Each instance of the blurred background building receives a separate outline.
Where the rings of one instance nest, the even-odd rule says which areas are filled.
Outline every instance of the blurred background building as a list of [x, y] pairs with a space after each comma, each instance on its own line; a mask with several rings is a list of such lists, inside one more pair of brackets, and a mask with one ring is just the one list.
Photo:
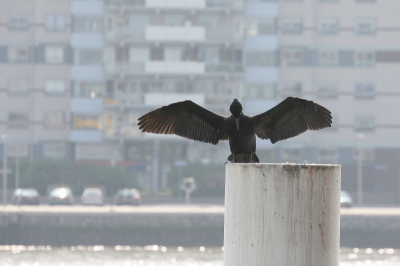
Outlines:
[[342, 187], [351, 192], [357, 191], [357, 164], [361, 165], [365, 202], [400, 203], [400, 109], [399, 105], [400, 63], [400, 22], [398, 18], [400, 2], [369, 0], [282, 0], [278, 1], [256, 0], [84, 0], [0, 0], [0, 111], [0, 133], [7, 134], [8, 156], [36, 160], [44, 158], [56, 158], [73, 161], [84, 160], [130, 166], [144, 181], [152, 168], [154, 194], [165, 188], [168, 171], [174, 165], [185, 165], [185, 160], [224, 163], [230, 152], [227, 142], [215, 146], [187, 140], [179, 137], [142, 134], [137, 128], [137, 118], [155, 108], [177, 101], [189, 99], [220, 114], [228, 115], [230, 102], [236, 97], [243, 102], [245, 114], [256, 114], [266, 111], [288, 96], [294, 95], [316, 101], [333, 112], [333, 128], [315, 132], [307, 132], [295, 138], [272, 145], [269, 141], [258, 141], [258, 155], [263, 162], [336, 163], [343, 164]]

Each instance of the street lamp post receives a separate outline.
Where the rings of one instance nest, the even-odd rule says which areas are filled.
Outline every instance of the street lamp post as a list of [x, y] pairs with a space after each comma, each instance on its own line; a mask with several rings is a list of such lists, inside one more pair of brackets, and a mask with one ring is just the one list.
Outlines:
[[6, 206], [7, 204], [7, 152], [6, 141], [8, 137], [8, 135], [6, 134], [2, 134], [1, 137], [3, 144], [3, 167], [2, 171], [3, 175], [3, 205]]
[[363, 204], [363, 187], [362, 160], [363, 155], [361, 151], [361, 141], [364, 137], [364, 134], [360, 133], [356, 135], [359, 140], [358, 142], [357, 159], [357, 202], [359, 206], [362, 206]]

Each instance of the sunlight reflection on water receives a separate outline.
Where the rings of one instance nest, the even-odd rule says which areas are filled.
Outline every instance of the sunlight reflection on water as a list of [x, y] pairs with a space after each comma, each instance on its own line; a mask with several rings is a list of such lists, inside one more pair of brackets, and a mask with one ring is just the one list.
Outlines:
[[[170, 247], [155, 245], [151, 245], [142, 247], [138, 246], [127, 246], [119, 245], [114, 247], [98, 245], [96, 246], [80, 246], [62, 247], [40, 246], [4, 245], [0, 247], [0, 266], [51, 266], [55, 265], [64, 266], [79, 266], [83, 265], [88, 266], [153, 266], [223, 266], [223, 248], [219, 247]], [[375, 249], [369, 248], [341, 248], [340, 260], [341, 260], [340, 266], [400, 266], [400, 250], [388, 248]]]

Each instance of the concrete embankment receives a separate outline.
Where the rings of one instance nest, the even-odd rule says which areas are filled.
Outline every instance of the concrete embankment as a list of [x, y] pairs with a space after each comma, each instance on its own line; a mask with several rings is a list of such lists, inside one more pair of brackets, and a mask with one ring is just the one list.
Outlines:
[[[157, 205], [155, 206], [123, 207], [85, 207], [81, 206], [63, 207], [50, 207], [46, 206], [32, 207], [16, 207], [12, 206], [0, 207], [0, 245], [20, 244], [25, 245], [53, 245], [57, 246], [66, 245], [138, 245], [142, 246], [154, 244], [170, 246], [223, 246], [224, 207], [220, 206], [193, 206], [171, 205]], [[354, 247], [387, 247], [400, 248], [400, 209], [362, 208], [353, 208], [341, 210], [341, 246]]]

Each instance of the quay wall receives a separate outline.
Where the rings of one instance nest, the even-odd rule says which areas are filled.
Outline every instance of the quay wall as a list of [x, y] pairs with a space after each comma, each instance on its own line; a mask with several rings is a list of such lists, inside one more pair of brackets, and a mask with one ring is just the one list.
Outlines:
[[[51, 208], [38, 210], [33, 207], [7, 207], [0, 210], [0, 245], [44, 245], [61, 246], [84, 245], [136, 245], [140, 246], [149, 245], [182, 246], [223, 246], [223, 240], [224, 212], [223, 207], [195, 207], [159, 206], [157, 207], [111, 209], [104, 207], [80, 207], [83, 209]], [[400, 248], [400, 209], [381, 211], [383, 210], [359, 211], [355, 210], [341, 211], [341, 246], [350, 247], [365, 247], [380, 248], [385, 247]]]

